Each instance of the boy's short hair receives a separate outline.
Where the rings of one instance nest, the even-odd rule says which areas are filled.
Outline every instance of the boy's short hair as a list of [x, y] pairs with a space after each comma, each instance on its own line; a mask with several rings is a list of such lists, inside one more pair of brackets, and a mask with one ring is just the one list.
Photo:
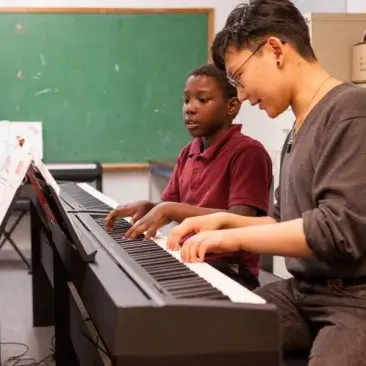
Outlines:
[[199, 76], [201, 75], [210, 77], [216, 80], [225, 97], [229, 99], [237, 97], [237, 92], [236, 88], [231, 85], [228, 80], [225, 72], [219, 69], [213, 64], [204, 64], [191, 71], [188, 77], [193, 76]]
[[229, 46], [232, 46], [239, 50], [246, 48], [253, 50], [270, 36], [274, 36], [290, 44], [296, 49], [300, 56], [309, 61], [316, 61], [316, 57], [311, 44], [309, 30], [305, 20], [301, 13], [291, 0], [251, 0], [247, 3], [238, 5], [230, 14], [227, 20], [225, 27], [215, 37], [212, 47], [212, 55], [215, 65], [221, 69], [225, 69], [224, 57]]

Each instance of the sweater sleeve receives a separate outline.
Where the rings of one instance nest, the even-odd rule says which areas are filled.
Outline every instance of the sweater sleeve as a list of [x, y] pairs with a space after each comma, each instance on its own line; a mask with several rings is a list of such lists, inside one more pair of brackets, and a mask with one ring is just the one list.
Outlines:
[[303, 213], [303, 226], [307, 242], [314, 254], [318, 259], [328, 263], [347, 262], [355, 261], [364, 255], [366, 246], [366, 116], [347, 119], [337, 123], [323, 136], [320, 151], [314, 173], [313, 186], [313, 198], [317, 208]]

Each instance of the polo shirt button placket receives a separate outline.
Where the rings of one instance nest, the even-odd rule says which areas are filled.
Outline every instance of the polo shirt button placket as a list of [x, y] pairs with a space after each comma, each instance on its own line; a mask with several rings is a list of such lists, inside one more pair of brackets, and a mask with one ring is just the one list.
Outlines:
[[197, 166], [199, 163], [197, 160], [194, 166], [193, 165], [192, 174], [191, 189], [194, 190], [195, 190], [199, 187], [198, 176], [197, 176], [199, 173], [199, 167]]

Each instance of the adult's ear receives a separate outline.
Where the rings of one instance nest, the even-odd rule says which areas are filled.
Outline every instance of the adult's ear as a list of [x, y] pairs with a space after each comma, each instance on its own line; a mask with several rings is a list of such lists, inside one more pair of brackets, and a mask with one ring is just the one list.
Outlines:
[[270, 52], [272, 55], [273, 59], [276, 63], [277, 67], [281, 67], [283, 65], [284, 59], [284, 42], [282, 42], [279, 38], [275, 37], [270, 37], [267, 41], [267, 48]]

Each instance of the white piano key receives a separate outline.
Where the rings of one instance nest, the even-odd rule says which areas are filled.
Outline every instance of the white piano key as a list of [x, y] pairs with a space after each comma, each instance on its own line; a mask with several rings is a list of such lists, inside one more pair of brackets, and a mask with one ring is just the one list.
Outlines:
[[118, 203], [114, 200], [113, 199], [108, 197], [90, 185], [86, 183], [78, 183], [77, 185], [85, 191], [110, 207], [115, 208], [118, 206]]
[[[238, 283], [206, 263], [184, 263], [186, 266], [219, 290], [230, 298], [230, 300], [234, 302], [258, 304], [263, 304], [267, 302], [264, 299], [255, 294]], [[158, 235], [154, 240], [157, 244], [182, 263], [180, 251], [171, 251], [166, 248], [166, 237]]]
[[[224, 294], [229, 297], [232, 302], [239, 303], [264, 304], [267, 302], [264, 299], [252, 292], [206, 263], [184, 263], [187, 267], [219, 290]], [[88, 184], [86, 183], [79, 183], [78, 186], [91, 195], [107, 205], [113, 208], [117, 207], [118, 203], [100, 192]], [[156, 237], [153, 239], [156, 243], [170, 254], [181, 262], [182, 262], [181, 258], [180, 251], [171, 251], [166, 249], [166, 244], [167, 238], [158, 233]], [[131, 218], [124, 218], [128, 221]]]

